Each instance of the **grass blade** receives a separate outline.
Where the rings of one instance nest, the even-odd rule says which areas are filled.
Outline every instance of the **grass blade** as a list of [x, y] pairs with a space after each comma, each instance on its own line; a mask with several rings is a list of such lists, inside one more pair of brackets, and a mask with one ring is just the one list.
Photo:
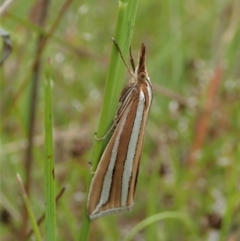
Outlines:
[[21, 175], [17, 174], [17, 179], [19, 183], [21, 190], [25, 206], [26, 206], [27, 211], [30, 218], [30, 219], [34, 234], [35, 234], [36, 241], [40, 241], [42, 240], [38, 226], [36, 219], [35, 219], [33, 211], [25, 189], [20, 176]]
[[124, 241], [129, 241], [140, 231], [149, 225], [150, 225], [156, 222], [166, 219], [176, 219], [182, 221], [188, 227], [192, 234], [192, 240], [197, 240], [197, 234], [196, 229], [193, 225], [193, 224], [187, 216], [182, 213], [178, 212], [168, 211], [169, 212], [164, 212], [153, 215], [145, 219], [137, 224], [128, 234], [125, 238]]
[[[103, 136], [107, 131], [114, 117], [118, 102], [118, 97], [121, 91], [123, 83], [124, 70], [125, 70], [124, 66], [116, 48], [113, 43], [111, 55], [111, 59], [107, 78], [103, 102], [97, 132], [99, 136]], [[124, 0], [119, 2], [119, 10], [115, 33], [114, 38], [117, 42], [121, 49], [124, 57], [125, 57], [128, 52], [131, 40], [137, 9], [138, 0]], [[95, 170], [98, 164], [100, 157], [107, 142], [108, 137], [107, 140], [94, 143], [92, 160], [93, 166], [93, 170]], [[90, 220], [88, 216], [86, 208], [87, 204], [86, 202], [82, 225], [81, 229], [80, 240], [88, 240], [89, 234], [90, 224]], [[89, 176], [89, 184], [90, 186], [91, 176]]]
[[56, 225], [56, 216], [55, 193], [55, 184], [54, 169], [53, 148], [52, 125], [51, 99], [51, 87], [50, 70], [50, 66], [48, 66], [46, 77], [47, 78], [46, 82], [45, 91], [45, 153], [44, 170], [45, 188], [45, 192], [46, 226], [46, 240], [51, 241], [56, 241], [56, 235], [55, 231]]

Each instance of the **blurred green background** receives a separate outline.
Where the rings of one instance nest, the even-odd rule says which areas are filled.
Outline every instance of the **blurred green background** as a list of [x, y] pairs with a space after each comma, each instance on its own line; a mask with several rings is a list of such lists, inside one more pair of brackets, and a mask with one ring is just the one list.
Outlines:
[[[194, 240], [239, 240], [240, 213], [240, 148], [239, 144], [240, 134], [240, 1], [236, 0], [195, 1], [189, 0], [139, 1], [131, 48], [136, 60], [140, 44], [144, 42], [147, 49], [147, 67], [153, 85], [154, 97], [147, 128], [134, 207], [132, 212], [102, 218], [92, 223], [90, 240], [122, 240], [133, 227], [145, 218], [158, 213], [169, 211], [177, 211], [186, 215], [194, 228]], [[16, 178], [16, 173], [20, 174], [23, 180], [29, 180], [29, 195], [36, 219], [44, 213], [44, 194], [43, 171], [44, 149], [44, 92], [46, 65], [50, 61], [53, 84], [53, 107], [56, 187], [57, 193], [65, 186], [66, 190], [57, 204], [57, 240], [77, 240], [81, 224], [81, 220], [86, 194], [94, 136], [97, 127], [108, 67], [118, 11], [118, 1], [66, 1], [70, 4], [64, 7], [64, 0], [52, 1], [47, 8], [45, 24], [40, 23], [43, 1], [16, 1], [1, 15], [1, 27], [10, 34], [12, 45], [12, 52], [0, 68], [1, 84], [1, 208], [0, 238], [4, 241], [18, 240], [24, 229], [29, 230], [31, 226], [23, 227], [27, 218], [23, 213], [23, 205], [20, 190]], [[192, 230], [179, 219], [171, 218], [157, 222], [149, 226], [136, 235], [132, 240], [161, 240], [166, 241], [193, 240]], [[31, 167], [26, 169], [26, 164], [29, 153], [28, 142], [31, 125], [33, 140]], [[43, 51], [39, 51], [39, 35], [48, 33], [53, 28]], [[35, 122], [31, 124], [31, 105], [34, 101]], [[38, 77], [37, 92], [33, 93], [33, 78]], [[44, 238], [44, 225], [41, 223], [41, 230]], [[130, 77], [126, 70], [126, 84]], [[33, 66], [38, 58], [37, 66]]]

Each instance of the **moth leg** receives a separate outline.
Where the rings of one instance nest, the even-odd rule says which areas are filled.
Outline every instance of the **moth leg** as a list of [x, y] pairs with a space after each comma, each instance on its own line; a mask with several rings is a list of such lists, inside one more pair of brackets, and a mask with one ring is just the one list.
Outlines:
[[100, 141], [100, 140], [104, 140], [108, 135], [115, 127], [116, 123], [114, 122], [104, 135], [101, 137], [97, 137], [97, 132], [94, 133], [95, 140]]
[[88, 164], [91, 170], [92, 166], [92, 162], [89, 161]]
[[92, 172], [92, 167], [93, 165], [91, 161], [88, 162], [88, 163], [90, 170], [90, 174], [93, 175], [96, 173], [94, 172]]

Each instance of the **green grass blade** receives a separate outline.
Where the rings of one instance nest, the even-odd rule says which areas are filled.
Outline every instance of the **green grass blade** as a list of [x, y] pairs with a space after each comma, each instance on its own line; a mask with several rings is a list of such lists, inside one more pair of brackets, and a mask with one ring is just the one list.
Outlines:
[[50, 67], [48, 66], [46, 77], [47, 78], [46, 82], [45, 91], [45, 155], [46, 153], [44, 164], [45, 191], [46, 225], [46, 240], [51, 241], [56, 240], [56, 231], [55, 233], [56, 225], [56, 216], [55, 193], [55, 183], [54, 170], [53, 147], [52, 126], [52, 122], [51, 99], [51, 90]]
[[[107, 78], [103, 102], [97, 131], [97, 135], [100, 137], [106, 133], [112, 122], [117, 108], [118, 100], [123, 84], [124, 77], [123, 79], [125, 69], [124, 65], [114, 44], [113, 45], [111, 55], [111, 59]], [[122, 1], [119, 1], [119, 10], [115, 33], [114, 37], [121, 49], [124, 57], [127, 55], [129, 48], [131, 40], [137, 9], [138, 0], [126, 0]], [[93, 166], [93, 172], [97, 166], [104, 148], [106, 145], [108, 137], [106, 140], [97, 142], [94, 143], [92, 160]], [[80, 237], [80, 240], [88, 240], [90, 224], [90, 221], [87, 214], [86, 205], [84, 213], [83, 220]], [[89, 178], [89, 184], [90, 186], [91, 175]]]
[[35, 235], [36, 241], [40, 241], [42, 240], [38, 226], [37, 222], [34, 216], [33, 210], [32, 210], [30, 202], [27, 195], [23, 184], [21, 178], [19, 174], [17, 174], [17, 179], [21, 188], [21, 190], [24, 202], [25, 205], [29, 216], [33, 231]]
[[238, 184], [239, 184], [240, 161], [240, 145], [237, 147], [236, 145], [236, 150], [234, 154], [235, 158], [233, 162], [231, 163], [233, 164], [231, 168], [229, 167], [226, 174], [227, 177], [231, 177], [229, 182], [225, 182], [228, 184], [227, 193], [227, 197], [226, 201], [227, 201], [226, 209], [224, 214], [221, 228], [219, 241], [222, 241], [227, 240], [232, 230], [234, 230], [234, 223], [237, 222], [237, 217], [236, 210], [240, 210], [237, 207], [239, 206], [240, 200]]
[[196, 229], [193, 225], [193, 223], [187, 216], [182, 213], [178, 212], [168, 211], [169, 212], [164, 212], [153, 215], [147, 218], [140, 222], [133, 228], [132, 229], [125, 238], [124, 241], [129, 241], [140, 231], [149, 225], [150, 225], [159, 221], [161, 221], [165, 219], [174, 219], [182, 221], [188, 228], [191, 231], [193, 240], [197, 240], [197, 233]]
[[[124, 78], [125, 67], [114, 44], [113, 43], [112, 48], [111, 59], [106, 84], [103, 102], [100, 117], [97, 133], [99, 137], [103, 136], [109, 128], [114, 118], [116, 112], [118, 101], [119, 96], [123, 86]], [[120, 47], [124, 57], [126, 58], [130, 45], [137, 8], [137, 0], [132, 1], [119, 1], [119, 12], [118, 19], [116, 27], [115, 35], [114, 37]], [[95, 170], [103, 150], [106, 145], [107, 140], [105, 141], [96, 141], [94, 144], [94, 148], [92, 161], [93, 165], [93, 170]]]

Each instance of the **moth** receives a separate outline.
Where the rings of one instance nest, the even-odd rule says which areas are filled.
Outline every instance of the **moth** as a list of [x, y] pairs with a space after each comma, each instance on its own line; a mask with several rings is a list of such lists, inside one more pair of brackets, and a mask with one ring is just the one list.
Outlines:
[[[146, 67], [145, 58], [146, 49], [143, 43], [140, 48], [138, 63], [136, 69], [130, 50], [130, 60], [133, 70], [132, 77], [128, 85], [123, 89], [119, 99], [119, 105], [113, 124], [113, 128], [112, 135], [102, 155], [96, 170], [92, 179], [88, 197], [88, 202], [87, 206], [90, 219], [95, 219], [110, 214], [123, 211], [130, 211], [134, 203], [134, 199], [139, 169], [139, 166], [144, 139], [144, 134], [153, 97], [152, 86]], [[126, 64], [119, 48], [115, 41], [114, 42], [126, 66]]]

